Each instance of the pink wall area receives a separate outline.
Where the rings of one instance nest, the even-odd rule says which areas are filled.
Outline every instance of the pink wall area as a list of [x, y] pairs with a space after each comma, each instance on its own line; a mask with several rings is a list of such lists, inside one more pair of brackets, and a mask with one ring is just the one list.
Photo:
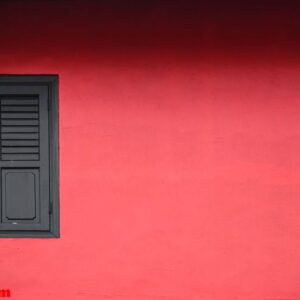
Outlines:
[[300, 109], [299, 8], [294, 4], [280, 4], [271, 1], [246, 3], [241, 5], [219, 3], [194, 5], [192, 1], [146, 1], [142, 4], [134, 1], [33, 1], [0, 1], [0, 74], [59, 74], [61, 239], [0, 239], [0, 288], [11, 288], [12, 299], [33, 300], [75, 299], [125, 300], [300, 300]]

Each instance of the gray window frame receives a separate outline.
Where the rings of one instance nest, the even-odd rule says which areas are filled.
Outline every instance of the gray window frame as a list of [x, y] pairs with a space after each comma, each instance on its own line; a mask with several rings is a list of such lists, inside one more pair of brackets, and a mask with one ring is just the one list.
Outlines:
[[50, 214], [50, 231], [20, 231], [8, 231], [0, 230], [0, 238], [59, 238], [60, 236], [59, 198], [59, 118], [58, 95], [58, 84], [59, 80], [58, 75], [0, 75], [0, 85], [5, 86], [29, 86], [33, 85], [35, 86], [39, 85], [48, 87], [49, 96], [48, 101], [49, 134], [49, 167], [50, 181], [49, 179], [50, 200], [49, 207], [51, 211]]

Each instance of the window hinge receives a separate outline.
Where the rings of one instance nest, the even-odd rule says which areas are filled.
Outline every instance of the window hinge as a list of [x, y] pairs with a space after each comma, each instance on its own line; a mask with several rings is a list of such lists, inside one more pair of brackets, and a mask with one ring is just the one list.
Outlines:
[[49, 214], [52, 214], [53, 210], [53, 203], [51, 202], [49, 202]]

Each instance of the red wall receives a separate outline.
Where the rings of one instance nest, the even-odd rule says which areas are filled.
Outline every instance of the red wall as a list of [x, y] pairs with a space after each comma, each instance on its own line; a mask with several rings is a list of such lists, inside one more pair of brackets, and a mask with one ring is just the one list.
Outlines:
[[300, 299], [300, 201], [300, 117], [300, 68], [298, 35], [299, 9], [290, 2], [280, 5], [272, 1], [239, 5], [219, 3], [197, 5], [174, 1], [133, 2], [27, 1], [12, 1], [0, 2], [0, 74], [60, 74], [60, 165], [61, 239], [0, 239], [0, 288], [10, 288], [14, 299], [51, 300], [57, 299], [172, 300], [295, 300]]

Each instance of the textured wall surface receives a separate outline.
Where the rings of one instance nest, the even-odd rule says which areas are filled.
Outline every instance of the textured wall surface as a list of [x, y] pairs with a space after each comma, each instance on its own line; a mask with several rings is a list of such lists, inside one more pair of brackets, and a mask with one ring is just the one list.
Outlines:
[[273, 1], [232, 4], [216, 3], [196, 5], [191, 1], [146, 1], [142, 4], [134, 1], [0, 1], [0, 74], [60, 74], [59, 100], [60, 110], [60, 165], [61, 239], [0, 239], [0, 288], [10, 288], [13, 299], [38, 300], [70, 299], [161, 300], [300, 300], [300, 254], [300, 105], [299, 8], [287, 0], [284, 5]]

